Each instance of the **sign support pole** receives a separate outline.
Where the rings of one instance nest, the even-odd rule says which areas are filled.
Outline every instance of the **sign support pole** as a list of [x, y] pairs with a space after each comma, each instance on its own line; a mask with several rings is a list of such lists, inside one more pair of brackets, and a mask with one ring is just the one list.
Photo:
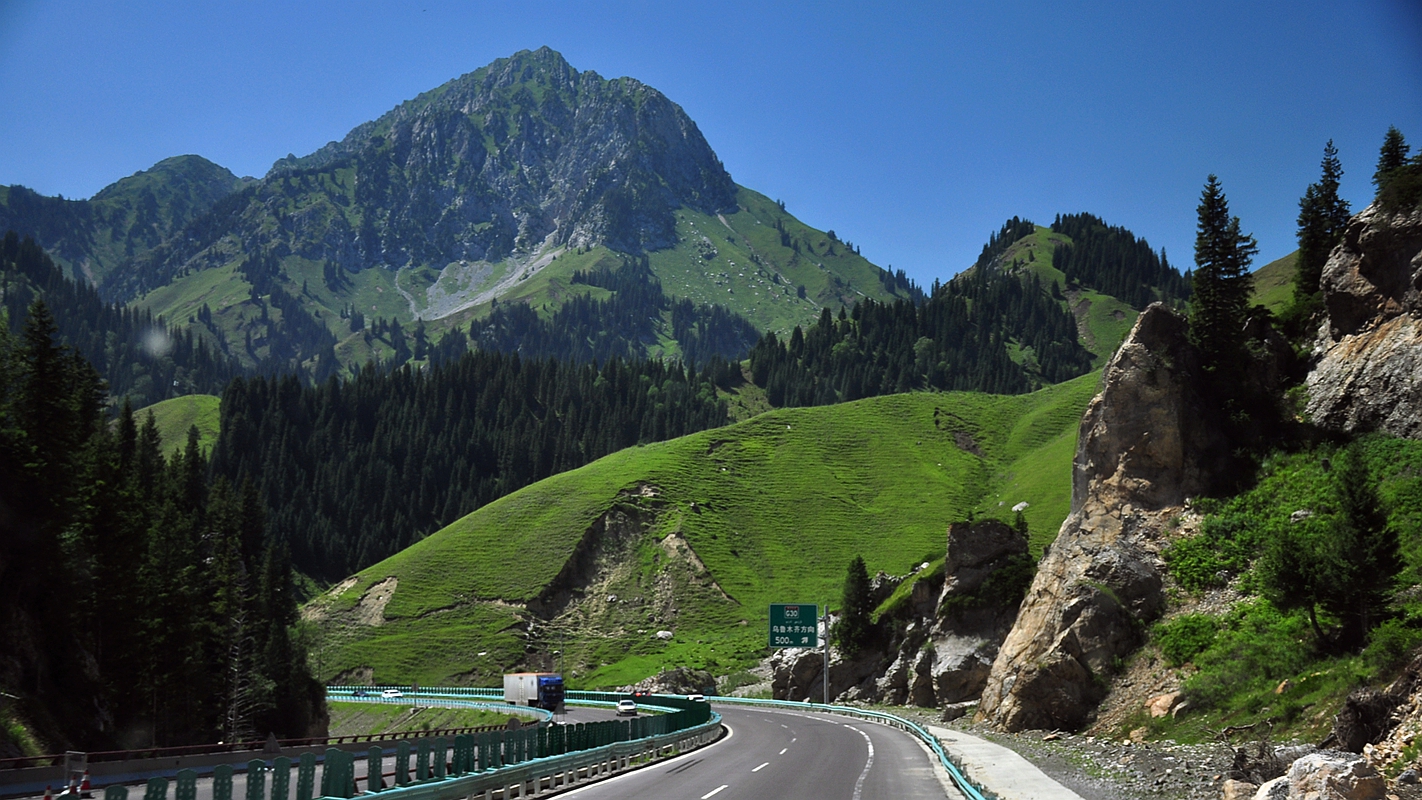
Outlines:
[[824, 650], [823, 673], [823, 684], [824, 704], [829, 705], [829, 637], [829, 607], [827, 603], [824, 608], [824, 613], [822, 620], [825, 626], [825, 638], [823, 644]]

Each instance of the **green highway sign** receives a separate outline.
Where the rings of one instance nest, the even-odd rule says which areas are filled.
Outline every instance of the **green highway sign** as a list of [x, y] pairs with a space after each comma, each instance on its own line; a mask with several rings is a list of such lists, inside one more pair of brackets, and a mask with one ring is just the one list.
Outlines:
[[817, 622], [818, 606], [814, 604], [770, 604], [769, 647], [802, 647], [813, 648], [819, 646]]

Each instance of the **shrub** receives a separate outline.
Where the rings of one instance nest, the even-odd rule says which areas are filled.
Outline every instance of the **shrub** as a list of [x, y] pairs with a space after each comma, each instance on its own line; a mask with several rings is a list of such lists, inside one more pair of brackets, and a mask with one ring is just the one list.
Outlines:
[[1364, 662], [1370, 667], [1380, 672], [1395, 670], [1405, 666], [1418, 646], [1422, 644], [1422, 631], [1412, 627], [1402, 620], [1388, 620], [1380, 625], [1371, 632], [1368, 643], [1362, 654]]
[[1316, 651], [1306, 644], [1313, 639], [1308, 622], [1299, 614], [1283, 614], [1266, 601], [1259, 600], [1242, 604], [1220, 621], [1219, 628], [1210, 645], [1192, 659], [1201, 671], [1185, 682], [1184, 688], [1193, 703], [1203, 707], [1224, 708], [1235, 697], [1299, 673], [1317, 658]]
[[1197, 614], [1189, 614], [1155, 625], [1152, 631], [1152, 637], [1172, 666], [1178, 667], [1192, 660], [1195, 656], [1204, 651], [1214, 642], [1217, 630], [1217, 623], [1213, 617]]

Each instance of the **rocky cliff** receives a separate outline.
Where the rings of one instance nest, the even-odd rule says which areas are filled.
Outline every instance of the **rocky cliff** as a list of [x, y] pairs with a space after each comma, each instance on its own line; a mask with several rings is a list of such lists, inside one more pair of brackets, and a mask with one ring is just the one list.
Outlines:
[[1190, 496], [1206, 488], [1228, 454], [1229, 444], [1209, 420], [1198, 392], [1198, 356], [1187, 340], [1187, 322], [1158, 303], [1145, 311], [1103, 373], [1102, 386], [1082, 419], [1074, 467], [1072, 512], [1042, 560], [1013, 627], [997, 653], [981, 699], [979, 718], [1007, 729], [1081, 727], [1102, 697], [1119, 660], [1139, 646], [1144, 626], [1163, 610], [1162, 563], [1158, 557], [1166, 524]]
[[[876, 641], [852, 659], [833, 648], [828, 672], [831, 699], [938, 707], [975, 701], [982, 691], [999, 645], [1011, 626], [1032, 565], [1025, 534], [997, 520], [950, 524], [946, 537], [946, 554], [941, 572], [922, 565], [917, 573], [906, 576], [877, 575], [871, 585], [876, 606], [895, 596], [902, 601], [885, 610], [876, 629]], [[770, 660], [772, 693], [779, 699], [819, 699], [824, 691], [822, 651], [789, 649], [777, 652]]]
[[1351, 432], [1379, 430], [1398, 436], [1422, 439], [1422, 206], [1390, 212], [1376, 202], [1350, 221], [1343, 242], [1334, 250], [1324, 268], [1321, 282], [1327, 315], [1314, 350], [1319, 359], [1307, 380], [1309, 395], [1307, 410], [1315, 424]]

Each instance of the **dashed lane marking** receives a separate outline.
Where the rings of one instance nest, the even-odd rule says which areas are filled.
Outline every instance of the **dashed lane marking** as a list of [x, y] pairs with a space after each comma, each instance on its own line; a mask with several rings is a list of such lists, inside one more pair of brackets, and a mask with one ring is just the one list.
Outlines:
[[788, 748], [789, 747], [782, 749], [779, 753], [779, 755], [783, 755], [787, 752]]
[[702, 796], [700, 800], [708, 800], [728, 787], [728, 784], [724, 784], [706, 794]]
[[759, 772], [762, 769], [769, 765], [769, 762], [765, 762], [750, 771], [753, 773]]

